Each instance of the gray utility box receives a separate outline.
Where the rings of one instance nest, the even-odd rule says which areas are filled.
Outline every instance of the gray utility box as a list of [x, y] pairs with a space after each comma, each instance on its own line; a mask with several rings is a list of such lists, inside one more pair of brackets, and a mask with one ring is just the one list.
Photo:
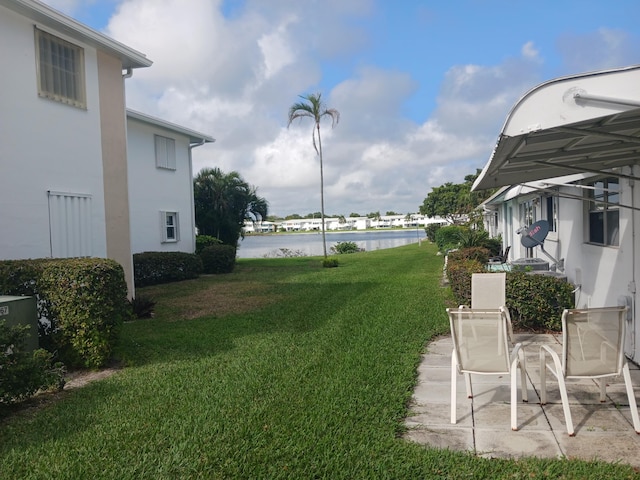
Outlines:
[[32, 296], [4, 296], [0, 295], [0, 320], [5, 320], [7, 326], [25, 325], [29, 327], [29, 335], [25, 341], [25, 350], [32, 351], [39, 348], [38, 329], [38, 321], [36, 303], [36, 298]]

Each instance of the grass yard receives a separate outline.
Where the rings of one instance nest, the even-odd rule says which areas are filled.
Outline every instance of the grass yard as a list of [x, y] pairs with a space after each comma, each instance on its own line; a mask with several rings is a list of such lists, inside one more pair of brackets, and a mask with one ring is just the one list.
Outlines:
[[138, 290], [157, 299], [155, 319], [126, 323], [117, 357], [127, 366], [109, 378], [52, 397], [35, 408], [25, 408], [0, 421], [0, 478], [7, 479], [236, 479], [321, 479], [548, 478], [635, 478], [631, 467], [576, 461], [525, 460], [513, 461], [479, 459], [467, 454], [427, 448], [402, 440], [402, 423], [416, 378], [415, 370], [426, 341], [449, 330], [444, 307], [449, 292], [440, 286], [442, 263], [433, 246], [425, 244], [340, 256], [340, 268], [323, 269], [319, 258], [241, 259], [234, 273]]

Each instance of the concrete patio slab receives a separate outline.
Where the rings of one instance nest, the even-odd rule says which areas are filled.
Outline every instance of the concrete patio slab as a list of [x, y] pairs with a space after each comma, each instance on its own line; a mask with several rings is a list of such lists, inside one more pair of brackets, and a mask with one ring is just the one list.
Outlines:
[[486, 458], [494, 458], [517, 459], [526, 457], [549, 458], [561, 458], [563, 454], [554, 437], [553, 433], [549, 431], [540, 431], [514, 432], [509, 429], [507, 424], [507, 429], [481, 429], [477, 430], [475, 435], [476, 447], [476, 455]]
[[[457, 395], [456, 408], [457, 424], [450, 424], [451, 340], [448, 336], [439, 337], [428, 345], [418, 368], [418, 376], [409, 415], [405, 421], [407, 429], [405, 439], [433, 448], [469, 451], [480, 457], [516, 459], [526, 457], [596, 459], [611, 462], [620, 462], [640, 467], [640, 436], [634, 432], [623, 378], [615, 378], [608, 381], [606, 402], [600, 403], [597, 383], [591, 380], [570, 380], [567, 387], [576, 436], [568, 436], [556, 378], [547, 374], [547, 405], [540, 405], [539, 349], [541, 344], [551, 345], [555, 351], [560, 352], [561, 335], [539, 335], [527, 333], [515, 335], [515, 341], [523, 343], [526, 358], [528, 403], [522, 402], [520, 390], [518, 394], [518, 432], [510, 429], [510, 376], [473, 376], [473, 399], [467, 398], [463, 375], [456, 375]], [[632, 380], [637, 399], [640, 386], [640, 368], [630, 364]]]

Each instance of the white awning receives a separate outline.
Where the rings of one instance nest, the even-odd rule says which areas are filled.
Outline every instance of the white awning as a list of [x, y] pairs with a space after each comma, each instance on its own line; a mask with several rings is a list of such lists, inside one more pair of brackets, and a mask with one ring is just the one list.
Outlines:
[[537, 86], [516, 103], [507, 118], [491, 157], [473, 186], [473, 190], [493, 188], [558, 177], [578, 172], [600, 173], [604, 171], [613, 172], [622, 177], [629, 177], [614, 169], [640, 162], [640, 65], [623, 68], [583, 74], [556, 79]]

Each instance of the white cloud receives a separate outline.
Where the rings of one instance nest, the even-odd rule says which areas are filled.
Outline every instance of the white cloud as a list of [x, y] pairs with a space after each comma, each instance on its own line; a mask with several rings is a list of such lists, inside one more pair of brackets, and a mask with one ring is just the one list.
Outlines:
[[578, 35], [562, 35], [557, 42], [557, 47], [569, 72], [577, 73], [624, 66], [638, 63], [638, 52], [640, 48], [640, 43], [637, 37], [633, 37], [626, 32], [612, 29], [601, 28], [596, 31]]
[[[525, 92], [543, 79], [540, 72], [544, 65], [540, 51], [531, 40], [522, 45], [519, 55], [494, 65], [472, 64], [453, 65], [443, 76], [434, 114], [420, 125], [403, 115], [423, 80], [399, 69], [381, 68], [363, 60], [372, 41], [357, 20], [369, 17], [374, 9], [372, 0], [301, 2], [294, 0], [250, 0], [229, 19], [221, 13], [222, 0], [190, 0], [187, 9], [183, 0], [124, 0], [110, 21], [106, 33], [149, 56], [155, 62], [151, 68], [137, 70], [127, 84], [128, 106], [212, 135], [218, 141], [194, 150], [194, 171], [206, 166], [217, 166], [226, 171], [236, 170], [270, 202], [272, 213], [283, 215], [294, 213], [304, 214], [319, 210], [319, 165], [311, 141], [312, 123], [303, 121], [286, 128], [288, 108], [301, 94], [320, 91], [327, 63], [345, 72], [333, 89], [322, 92], [327, 105], [341, 111], [340, 123], [332, 130], [330, 121], [322, 122], [326, 212], [340, 214], [392, 210], [404, 213], [415, 212], [431, 189], [447, 181], [459, 182], [486, 163], [509, 108]], [[565, 37], [558, 43], [570, 67], [600, 60], [620, 61], [628, 54], [629, 40], [619, 32], [602, 30], [588, 37]], [[588, 57], [572, 52], [577, 42], [595, 47]]]

